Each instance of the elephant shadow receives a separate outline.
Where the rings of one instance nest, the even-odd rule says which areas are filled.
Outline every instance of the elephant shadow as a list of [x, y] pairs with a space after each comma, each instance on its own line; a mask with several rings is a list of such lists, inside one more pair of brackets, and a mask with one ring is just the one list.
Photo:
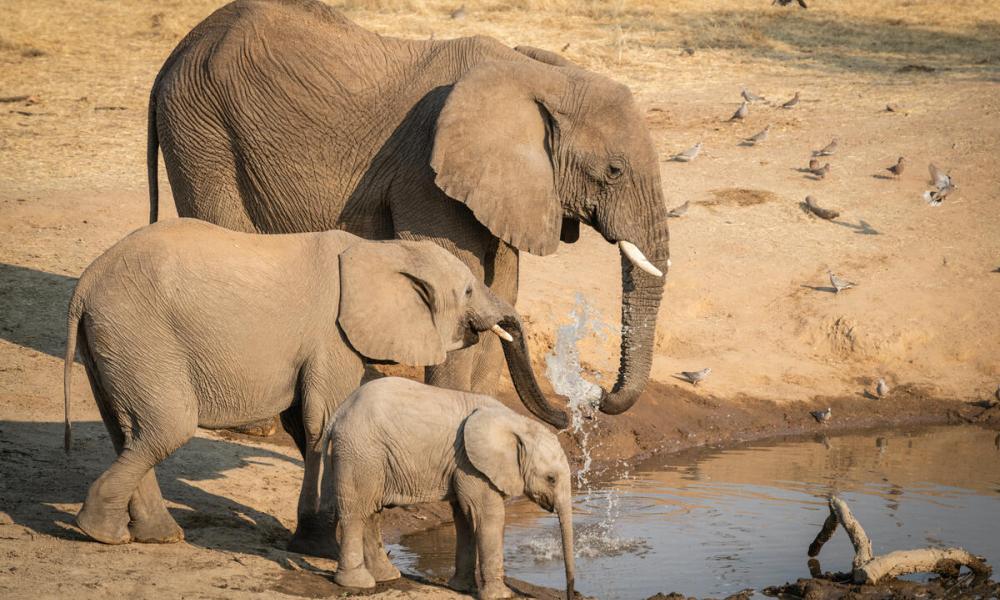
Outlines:
[[[293, 522], [301, 477], [302, 460], [292, 457], [293, 450], [285, 453], [259, 445], [248, 445], [196, 436], [156, 468], [157, 478], [172, 515], [185, 532], [186, 543], [206, 549], [253, 554], [275, 561], [283, 566], [296, 555], [283, 551], [292, 533], [269, 509], [277, 508]], [[28, 422], [4, 420], [0, 422], [0, 481], [6, 482], [0, 493], [0, 506], [13, 523], [33, 532], [71, 541], [90, 540], [74, 526], [76, 508], [83, 500], [91, 483], [111, 464], [115, 454], [102, 422], [74, 422], [74, 446], [69, 456], [62, 449], [63, 424], [59, 422]], [[219, 484], [238, 491], [234, 495], [261, 500], [243, 504], [231, 497], [210, 492], [203, 488], [220, 488]], [[274, 487], [286, 483], [288, 489]]]
[[0, 262], [0, 339], [50, 355], [62, 357], [65, 346], [68, 302], [76, 283], [76, 278]]

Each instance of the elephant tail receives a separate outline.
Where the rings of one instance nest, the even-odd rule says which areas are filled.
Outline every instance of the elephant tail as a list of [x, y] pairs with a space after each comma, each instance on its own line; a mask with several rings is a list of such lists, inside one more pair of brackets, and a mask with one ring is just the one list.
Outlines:
[[70, 414], [72, 375], [73, 365], [77, 348], [77, 339], [83, 312], [83, 300], [80, 294], [74, 293], [69, 306], [66, 351], [64, 361], [64, 413], [65, 417], [64, 440], [64, 450], [68, 455], [71, 449], [72, 437]]
[[157, 222], [158, 218], [159, 195], [158, 182], [158, 158], [159, 144], [156, 120], [156, 85], [151, 92], [148, 109], [147, 140], [147, 173], [149, 192], [150, 214], [149, 219], [150, 224]]

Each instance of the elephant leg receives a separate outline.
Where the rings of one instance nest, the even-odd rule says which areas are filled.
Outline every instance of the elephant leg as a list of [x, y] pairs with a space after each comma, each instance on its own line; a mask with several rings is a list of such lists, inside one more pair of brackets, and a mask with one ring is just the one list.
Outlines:
[[472, 527], [468, 517], [459, 504], [455, 500], [451, 504], [456, 533], [455, 573], [447, 583], [448, 587], [457, 591], [472, 593], [476, 588], [475, 571], [477, 559], [476, 545]]
[[504, 582], [503, 555], [503, 543], [505, 520], [505, 513], [502, 499], [497, 494], [496, 498], [490, 498], [476, 511], [472, 513], [478, 553], [481, 584], [478, 596], [483, 599], [510, 598], [514, 595]]
[[[168, 512], [155, 477], [155, 470], [151, 468], [141, 479], [138, 486], [131, 496], [128, 503], [129, 522], [128, 527], [131, 540], [144, 543], [169, 543], [183, 540], [184, 536], [183, 531]], [[120, 455], [124, 448], [125, 436], [123, 431], [111, 411], [106, 392], [102, 388], [89, 359], [89, 355], [85, 355], [83, 360], [89, 364], [86, 369], [93, 393], [104, 423], [114, 446], [116, 453]]]
[[367, 525], [367, 515], [356, 513], [348, 513], [341, 521], [342, 531], [342, 538], [341, 551], [335, 576], [335, 582], [339, 585], [352, 588], [371, 588], [375, 586], [376, 580], [366, 568], [364, 558], [364, 536]]
[[182, 541], [184, 537], [183, 531], [167, 510], [155, 474], [155, 469], [151, 468], [143, 477], [129, 502], [129, 512], [131, 520], [129, 528], [133, 541], [144, 543], [170, 543]]
[[363, 544], [364, 560], [365, 566], [377, 582], [391, 581], [401, 577], [401, 573], [391, 562], [388, 558], [388, 554], [383, 544], [381, 525], [381, 510], [372, 515], [369, 519], [364, 534]]
[[323, 438], [336, 409], [357, 385], [364, 371], [362, 362], [349, 350], [343, 350], [351, 356], [316, 357], [306, 371], [302, 373], [301, 380], [305, 382], [298, 414], [291, 408], [282, 413], [283, 423], [289, 426], [298, 421], [300, 434], [292, 434], [303, 453], [304, 461], [303, 481], [298, 504], [298, 523], [288, 548], [295, 552], [336, 559], [340, 553], [336, 538], [337, 521], [336, 514], [326, 507], [333, 507], [333, 502], [319, 502], [323, 476]]

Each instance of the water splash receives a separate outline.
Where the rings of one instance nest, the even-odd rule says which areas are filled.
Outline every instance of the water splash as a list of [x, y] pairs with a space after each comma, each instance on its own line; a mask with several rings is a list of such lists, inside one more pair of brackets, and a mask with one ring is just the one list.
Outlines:
[[[576, 474], [577, 501], [597, 509], [602, 515], [599, 521], [581, 524], [575, 531], [575, 554], [580, 557], [590, 558], [628, 554], [644, 555], [649, 549], [647, 542], [640, 538], [623, 538], [615, 535], [615, 524], [620, 515], [621, 492], [617, 488], [595, 490], [590, 479], [593, 461], [591, 434], [598, 424], [594, 417], [602, 392], [600, 385], [582, 377], [585, 370], [580, 361], [579, 343], [591, 335], [604, 342], [613, 328], [602, 321], [584, 296], [578, 292], [575, 297], [575, 306], [569, 316], [570, 322], [558, 328], [556, 342], [552, 352], [546, 356], [546, 375], [556, 392], [568, 398], [568, 406], [571, 416], [569, 431], [576, 439], [581, 449], [582, 463]], [[562, 558], [561, 542], [557, 537], [541, 536], [519, 546], [518, 550], [540, 562]], [[619, 476], [628, 479], [625, 463], [620, 463], [624, 474]], [[600, 374], [589, 373], [595, 379], [600, 380]]]

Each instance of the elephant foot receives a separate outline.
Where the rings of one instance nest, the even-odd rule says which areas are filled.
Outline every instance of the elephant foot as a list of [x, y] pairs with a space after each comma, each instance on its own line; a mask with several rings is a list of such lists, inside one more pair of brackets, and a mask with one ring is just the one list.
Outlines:
[[228, 430], [238, 433], [258, 437], [268, 437], [272, 435], [277, 431], [278, 420], [277, 416], [266, 419], [234, 427], [228, 428]]
[[132, 540], [129, 528], [129, 519], [127, 511], [122, 511], [116, 515], [100, 509], [96, 509], [89, 503], [85, 502], [76, 519], [78, 527], [91, 538], [102, 543], [115, 545], [128, 543]]
[[146, 517], [140, 520], [131, 522], [128, 527], [133, 541], [141, 543], [157, 543], [161, 544], [181, 542], [184, 538], [184, 533], [182, 529], [168, 513], [154, 517]]
[[288, 545], [288, 550], [297, 553], [337, 560], [339, 556], [339, 545], [336, 540], [336, 521], [334, 515], [326, 513], [299, 515], [299, 520], [295, 531]]
[[391, 563], [384, 554], [382, 559], [377, 559], [370, 565], [366, 563], [366, 567], [373, 577], [375, 581], [379, 583], [399, 579], [401, 575], [400, 571]]
[[370, 572], [365, 567], [360, 567], [346, 570], [342, 570], [338, 567], [334, 580], [338, 585], [344, 587], [362, 589], [367, 589], [375, 587], [376, 581]]
[[481, 587], [479, 591], [479, 597], [481, 600], [504, 599], [514, 597], [514, 593], [508, 586], [501, 582], [496, 582], [494, 583], [488, 583]]
[[453, 590], [466, 593], [474, 593], [477, 587], [474, 576], [460, 576], [456, 574], [450, 578], [446, 585]]

